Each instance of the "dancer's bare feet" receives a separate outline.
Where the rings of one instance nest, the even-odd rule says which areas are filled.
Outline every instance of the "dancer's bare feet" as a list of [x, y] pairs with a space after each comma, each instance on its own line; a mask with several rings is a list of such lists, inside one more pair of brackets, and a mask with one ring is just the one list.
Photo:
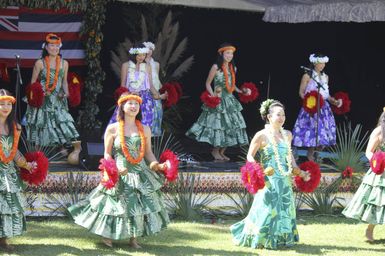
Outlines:
[[223, 160], [228, 161], [230, 161], [230, 158], [229, 157], [225, 155], [225, 149], [221, 149], [220, 151], [219, 149], [219, 153], [223, 159]]
[[112, 242], [112, 240], [107, 238], [102, 238], [102, 242], [107, 246], [111, 248], [113, 247]]
[[223, 161], [224, 159], [219, 152], [219, 150], [217, 149], [213, 149], [211, 153], [211, 154], [214, 158], [215, 161]]
[[370, 224], [369, 224], [366, 230], [365, 235], [367, 239], [367, 241], [372, 242], [374, 241], [373, 235], [374, 225]]
[[135, 249], [140, 249], [142, 248], [138, 243], [136, 239], [137, 238], [131, 238], [129, 242], [129, 246]]

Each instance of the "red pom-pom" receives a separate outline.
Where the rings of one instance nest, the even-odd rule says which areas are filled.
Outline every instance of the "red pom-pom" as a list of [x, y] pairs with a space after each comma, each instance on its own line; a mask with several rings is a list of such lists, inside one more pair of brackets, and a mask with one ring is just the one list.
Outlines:
[[116, 102], [117, 102], [121, 95], [126, 92], [130, 92], [129, 91], [126, 87], [121, 86], [117, 88], [114, 93], [114, 98]]
[[[303, 102], [303, 106], [304, 110], [310, 114], [314, 114], [317, 113], [317, 106], [318, 92], [316, 91], [309, 91], [304, 97]], [[321, 109], [322, 108], [324, 104], [324, 100], [322, 96], [323, 95], [319, 95], [320, 103], [319, 105]]]
[[179, 161], [176, 154], [171, 151], [167, 149], [161, 154], [160, 159], [159, 159], [161, 163], [166, 163], [167, 167], [164, 171], [166, 179], [171, 182], [175, 180], [178, 176], [178, 171]]
[[241, 172], [241, 178], [244, 185], [249, 193], [254, 194], [260, 189], [264, 188], [265, 185], [264, 174], [262, 166], [258, 163], [253, 162], [249, 162], [247, 161], [245, 165], [244, 165], [240, 168]]
[[114, 187], [117, 183], [119, 179], [118, 169], [117, 168], [116, 163], [114, 159], [106, 159], [102, 158], [99, 162], [100, 162], [99, 168], [101, 176], [101, 180], [100, 182], [105, 188], [110, 189]]
[[40, 82], [35, 82], [31, 84], [30, 84], [26, 87], [26, 91], [25, 91], [28, 103], [31, 107], [39, 108], [43, 105], [44, 101], [44, 93], [43, 88]]
[[304, 181], [302, 177], [298, 176], [295, 176], [295, 182], [296, 186], [300, 191], [305, 192], [312, 192], [316, 189], [320, 182], [321, 176], [320, 168], [318, 164], [312, 161], [308, 161], [301, 164], [300, 164], [299, 168], [304, 171], [306, 171], [310, 173], [310, 178], [308, 181]]
[[344, 92], [336, 92], [333, 97], [337, 100], [342, 100], [342, 105], [339, 107], [332, 105], [332, 110], [335, 114], [340, 115], [350, 112], [350, 109], [351, 101], [349, 98], [348, 94]]
[[168, 93], [167, 99], [165, 99], [163, 104], [166, 108], [170, 107], [178, 102], [179, 98], [179, 96], [178, 92], [176, 88], [172, 82], [171, 82], [163, 85], [161, 89], [158, 91], [162, 94], [166, 92]]
[[178, 100], [178, 102], [181, 97], [182, 97], [183, 93], [182, 87], [179, 82], [174, 81], [170, 83], [174, 86], [177, 93]]
[[353, 175], [353, 169], [349, 166], [348, 165], [342, 173], [342, 177], [343, 179], [346, 178], [351, 178]]
[[36, 167], [30, 172], [24, 168], [20, 168], [20, 175], [21, 179], [31, 185], [39, 185], [44, 182], [47, 176], [48, 172], [48, 168], [49, 164], [48, 159], [44, 154], [44, 153], [40, 151], [36, 151], [34, 152], [30, 152], [26, 153], [25, 157], [27, 162], [34, 162], [36, 163]]
[[382, 175], [385, 169], [385, 152], [379, 151], [378, 151], [374, 153], [370, 161], [370, 166], [373, 172], [378, 175]]
[[239, 88], [243, 91], [245, 89], [249, 89], [251, 93], [249, 94], [251, 95], [246, 95], [242, 93], [239, 93], [239, 98], [242, 103], [248, 103], [253, 101], [256, 100], [259, 95], [259, 93], [258, 89], [254, 83], [250, 82], [246, 82]]
[[200, 98], [203, 103], [208, 107], [211, 108], [215, 108], [220, 104], [221, 100], [221, 98], [217, 96], [211, 96], [209, 92], [208, 91], [204, 91], [201, 95]]

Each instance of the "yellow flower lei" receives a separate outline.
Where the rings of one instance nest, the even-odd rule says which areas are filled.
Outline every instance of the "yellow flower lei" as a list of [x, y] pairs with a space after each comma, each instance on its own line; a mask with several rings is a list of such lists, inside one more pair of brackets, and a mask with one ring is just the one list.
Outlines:
[[[274, 136], [270, 128], [268, 131], [267, 135], [269, 140], [272, 144], [274, 153], [275, 160], [279, 171], [282, 176], [288, 176], [292, 174], [292, 170], [291, 155], [292, 151], [291, 149], [291, 145], [289, 140], [287, 134], [281, 126], [280, 130], [280, 134], [281, 133], [285, 143], [286, 143], [288, 150], [288, 154], [287, 152], [286, 158], [288, 169], [287, 173], [283, 168], [280, 162], [280, 156], [278, 150], [278, 145], [274, 138]], [[268, 154], [267, 149], [267, 147], [264, 147], [265, 154]]]

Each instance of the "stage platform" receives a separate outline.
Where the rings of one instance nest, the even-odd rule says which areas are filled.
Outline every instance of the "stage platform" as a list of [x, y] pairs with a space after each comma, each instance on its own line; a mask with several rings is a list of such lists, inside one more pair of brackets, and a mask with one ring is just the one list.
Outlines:
[[[49, 173], [45, 182], [38, 187], [31, 186], [26, 189], [26, 195], [29, 206], [26, 213], [31, 216], [47, 216], [56, 215], [61, 216], [65, 214], [65, 208], [74, 202], [88, 195], [100, 182], [100, 172], [97, 170], [87, 170], [81, 167], [66, 164], [59, 162], [54, 163], [50, 163]], [[216, 195], [216, 200], [210, 206], [215, 208], [222, 207], [226, 208], [233, 205], [233, 203], [226, 194], [235, 195], [245, 190], [241, 182], [239, 169], [242, 163], [237, 162], [212, 162], [208, 161], [196, 162], [181, 162], [184, 167], [181, 171], [187, 177], [187, 174], [199, 177], [199, 184], [195, 184], [194, 189], [201, 196], [209, 194]], [[357, 186], [352, 186], [348, 181], [345, 185], [341, 186], [337, 194], [347, 202], [351, 199], [352, 192], [356, 191]], [[325, 185], [329, 184], [339, 177], [341, 173], [323, 172], [322, 175], [321, 184]], [[167, 194], [170, 190], [168, 184], [165, 184], [163, 191]]]

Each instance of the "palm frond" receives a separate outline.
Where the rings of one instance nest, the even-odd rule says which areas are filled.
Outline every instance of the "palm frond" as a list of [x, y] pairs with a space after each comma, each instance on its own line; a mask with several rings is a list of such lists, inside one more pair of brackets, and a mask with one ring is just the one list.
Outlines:
[[148, 39], [148, 32], [145, 18], [142, 14], [141, 17], [141, 23], [142, 39], [143, 41], [147, 41]]
[[168, 62], [169, 65], [171, 65], [178, 61], [181, 57], [183, 53], [186, 49], [187, 45], [187, 38], [184, 38], [178, 45], [173, 52]]
[[178, 36], [179, 24], [180, 23], [177, 23], [173, 25], [171, 29], [171, 33], [168, 35], [167, 39], [164, 43], [166, 47], [165, 48], [164, 54], [162, 57], [162, 59], [164, 59], [168, 66], [170, 65], [169, 60], [171, 54], [174, 48], [174, 45]]
[[172, 74], [171, 73], [170, 79], [177, 79], [179, 78], [186, 72], [190, 69], [194, 61], [194, 56], [190, 56], [189, 58], [184, 61], [176, 68]]

